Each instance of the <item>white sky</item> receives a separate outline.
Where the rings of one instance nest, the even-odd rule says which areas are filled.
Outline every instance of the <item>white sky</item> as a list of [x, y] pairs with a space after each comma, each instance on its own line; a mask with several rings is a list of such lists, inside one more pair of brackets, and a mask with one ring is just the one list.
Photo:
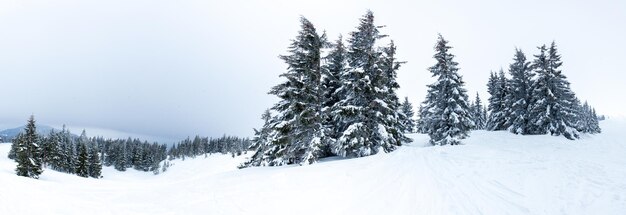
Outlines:
[[537, 46], [556, 40], [564, 63], [563, 70], [580, 100], [588, 100], [601, 114], [624, 115], [624, 92], [626, 83], [620, 65], [624, 61], [626, 46], [626, 2], [617, 0], [583, 1], [355, 1], [294, 1], [247, 1], [243, 0], [215, 1], [118, 0], [98, 1], [69, 0], [0, 0], [0, 83], [4, 92], [0, 112], [0, 129], [24, 124], [30, 113], [34, 114], [39, 123], [57, 126], [65, 123], [76, 129], [89, 128], [132, 134], [174, 140], [197, 134], [215, 136], [226, 134], [251, 136], [253, 127], [261, 126], [260, 114], [277, 100], [266, 92], [282, 80], [278, 77], [287, 67], [277, 56], [286, 52], [288, 45], [299, 29], [299, 16], [303, 15], [313, 22], [320, 31], [325, 29], [331, 40], [354, 30], [360, 18], [368, 8], [374, 12], [377, 24], [388, 26], [382, 31], [397, 43], [399, 60], [408, 61], [399, 71], [400, 97], [408, 96], [416, 107], [426, 94], [426, 84], [433, 82], [426, 68], [434, 63], [432, 56], [437, 33], [442, 33], [452, 46], [471, 98], [479, 91], [484, 102], [488, 98], [485, 85], [490, 71], [508, 67], [512, 60], [515, 46], [521, 48], [531, 60]]

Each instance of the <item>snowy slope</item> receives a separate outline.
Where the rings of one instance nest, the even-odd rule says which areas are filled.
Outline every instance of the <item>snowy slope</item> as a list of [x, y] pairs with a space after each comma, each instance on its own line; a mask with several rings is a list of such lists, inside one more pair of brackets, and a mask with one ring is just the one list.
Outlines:
[[264, 168], [235, 169], [243, 157], [218, 156], [201, 157], [184, 161], [176, 160], [168, 172], [157, 176], [131, 170], [121, 173], [109, 168], [104, 169], [104, 179], [87, 179], [46, 170], [39, 181], [14, 175], [15, 163], [5, 158], [10, 146], [6, 144], [0, 145], [0, 214], [82, 214], [86, 212], [93, 214], [626, 214], [626, 120], [610, 120], [601, 123], [604, 133], [593, 136], [586, 136], [577, 141], [569, 141], [562, 137], [538, 136], [518, 136], [503, 132], [473, 132], [471, 138], [464, 141], [467, 145], [434, 147], [426, 146], [427, 136], [414, 134], [415, 142], [392, 153], [356, 159], [330, 159], [314, 165]]

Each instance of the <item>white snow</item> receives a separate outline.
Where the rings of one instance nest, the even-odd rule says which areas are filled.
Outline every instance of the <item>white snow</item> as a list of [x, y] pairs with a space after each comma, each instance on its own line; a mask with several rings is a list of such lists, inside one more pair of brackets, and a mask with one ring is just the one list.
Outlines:
[[603, 134], [582, 137], [576, 141], [570, 141], [562, 137], [542, 136], [518, 136], [505, 132], [492, 132], [476, 131], [459, 146], [427, 146], [427, 135], [410, 135], [415, 141], [391, 153], [355, 159], [327, 158], [316, 164], [307, 166], [264, 167], [239, 170], [235, 167], [243, 161], [243, 157], [232, 158], [228, 155], [200, 157], [183, 161], [175, 160], [167, 172], [158, 175], [130, 170], [120, 173], [110, 168], [103, 168], [104, 179], [87, 179], [46, 169], [39, 180], [15, 176], [15, 163], [5, 157], [11, 145], [0, 143], [0, 215], [25, 214], [301, 214], [608, 214], [626, 214], [626, 120], [611, 120], [601, 122]]

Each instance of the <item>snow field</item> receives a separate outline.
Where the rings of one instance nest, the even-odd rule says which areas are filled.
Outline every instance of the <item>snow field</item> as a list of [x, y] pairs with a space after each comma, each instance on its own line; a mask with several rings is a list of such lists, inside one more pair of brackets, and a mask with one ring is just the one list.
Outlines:
[[245, 160], [244, 156], [233, 158], [229, 155], [200, 156], [194, 159], [174, 160], [168, 171], [156, 176], [149, 172], [141, 172], [130, 169], [122, 173], [108, 167], [103, 168], [104, 179], [87, 179], [46, 169], [38, 181], [14, 175], [15, 163], [5, 157], [11, 145], [0, 143], [0, 214], [215, 214], [525, 214], [626, 214], [626, 124], [626, 120], [612, 120], [602, 121], [603, 134], [584, 136], [578, 141], [570, 141], [562, 137], [540, 136], [519, 136], [504, 132], [475, 131], [459, 146], [427, 146], [428, 137], [424, 135], [410, 135], [415, 141], [391, 153], [355, 159], [330, 158], [309, 166], [263, 167], [238, 170], [236, 166]]

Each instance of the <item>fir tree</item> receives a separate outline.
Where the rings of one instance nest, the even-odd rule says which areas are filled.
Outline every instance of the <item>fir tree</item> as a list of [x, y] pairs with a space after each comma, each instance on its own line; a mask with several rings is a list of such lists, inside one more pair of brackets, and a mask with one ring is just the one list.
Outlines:
[[533, 76], [530, 64], [521, 50], [517, 49], [516, 50], [514, 61], [509, 67], [509, 72], [512, 78], [508, 81], [509, 91], [505, 97], [506, 102], [504, 102], [510, 106], [510, 116], [508, 124], [509, 125], [508, 130], [513, 133], [518, 134], [528, 134], [530, 125], [529, 124], [528, 111], [531, 100], [532, 77]]
[[76, 171], [76, 175], [83, 177], [88, 177], [89, 175], [89, 154], [88, 154], [86, 145], [82, 142], [79, 142], [78, 149], [78, 156], [77, 165], [75, 169]]
[[30, 177], [30, 167], [29, 162], [30, 164], [29, 158], [28, 147], [27, 149], [26, 141], [24, 135], [19, 134], [16, 138], [13, 139], [12, 147], [14, 147], [14, 151], [15, 155], [14, 157], [16, 162], [17, 162], [16, 173], [19, 176]]
[[486, 112], [484, 112], [485, 108], [480, 98], [478, 92], [476, 95], [475, 101], [472, 103], [471, 108], [471, 112], [473, 121], [475, 126], [474, 129], [479, 130], [485, 129], [487, 120]]
[[62, 151], [62, 162], [61, 166], [64, 172], [69, 173], [74, 173], [76, 172], [75, 168], [77, 159], [77, 150], [76, 143], [69, 130], [63, 124], [63, 128], [60, 135], [61, 139]]
[[396, 91], [400, 86], [397, 82], [397, 72], [402, 64], [407, 62], [397, 61], [396, 54], [396, 47], [392, 39], [388, 46], [383, 48], [378, 65], [381, 70], [378, 77], [373, 80], [376, 99], [375, 97], [374, 116], [379, 120], [374, 137], [378, 137], [385, 152], [388, 152], [393, 150], [404, 142], [408, 142], [412, 141], [408, 137], [404, 136], [404, 126], [403, 121], [408, 120], [402, 113], [401, 104], [397, 96]]
[[99, 153], [97, 148], [93, 148], [90, 150], [89, 161], [89, 176], [93, 178], [100, 178], [102, 173], [102, 162], [101, 162]]
[[275, 124], [273, 126], [273, 139], [258, 160], [268, 160], [268, 165], [303, 164], [309, 164], [315, 162], [322, 154], [322, 145], [325, 135], [322, 125], [322, 119], [321, 110], [322, 106], [321, 77], [321, 50], [326, 43], [324, 35], [320, 36], [311, 22], [302, 16], [301, 21], [301, 29], [298, 35], [289, 48], [290, 55], [280, 56], [288, 64], [288, 71], [280, 76], [287, 81], [272, 88], [270, 94], [278, 96], [281, 100], [272, 108], [276, 113], [272, 120]]
[[536, 58], [533, 66], [537, 75], [537, 79], [534, 83], [532, 91], [533, 96], [530, 109], [530, 121], [532, 124], [531, 134], [550, 134], [556, 136], [562, 135], [569, 139], [573, 139], [578, 138], [578, 133], [576, 129], [577, 106], [580, 105], [575, 96], [569, 87], [569, 83], [559, 68], [563, 64], [560, 60], [560, 56], [557, 52], [555, 43], [553, 42], [548, 50], [545, 45], [540, 47], [540, 54], [535, 56]]
[[24, 133], [18, 133], [16, 137], [15, 137], [10, 141], [12, 142], [10, 150], [8, 154], [8, 158], [14, 160], [15, 160], [17, 156], [16, 153], [18, 149], [19, 146], [18, 141], [22, 138], [23, 134]]
[[115, 155], [116, 153], [114, 164], [114, 168], [119, 171], [125, 171], [127, 167], [126, 157], [127, 152], [126, 148], [127, 142], [125, 141], [120, 141], [121, 143], [116, 145], [115, 150]]
[[374, 14], [369, 10], [361, 19], [356, 31], [350, 33], [347, 50], [347, 61], [349, 68], [341, 75], [342, 85], [337, 91], [343, 98], [331, 108], [338, 131], [336, 140], [330, 148], [334, 154], [346, 157], [361, 157], [378, 153], [380, 149], [386, 152], [392, 151], [401, 144], [403, 136], [399, 130], [397, 114], [399, 104], [394, 94], [397, 84], [395, 80], [396, 72], [399, 67], [400, 63], [395, 61], [395, 48], [393, 44], [381, 50], [376, 48], [376, 41], [384, 37], [379, 31], [379, 26], [374, 25]]
[[271, 113], [269, 109], [268, 109], [263, 112], [261, 119], [265, 122], [260, 130], [254, 129], [255, 135], [253, 139], [251, 148], [255, 150], [255, 154], [251, 156], [250, 160], [247, 161], [239, 167], [241, 168], [253, 166], [264, 166], [268, 165], [268, 157], [265, 156], [267, 150], [270, 145], [271, 147], [272, 140], [270, 135], [272, 134], [272, 127], [273, 125], [271, 121], [272, 119]]
[[46, 154], [44, 161], [49, 167], [57, 171], [63, 171], [62, 166], [63, 159], [62, 154], [63, 148], [62, 150], [59, 133], [52, 130], [46, 139], [45, 138], [44, 150]]
[[425, 113], [425, 125], [428, 133], [431, 139], [430, 143], [434, 145], [455, 145], [460, 144], [460, 140], [469, 136], [469, 131], [474, 125], [472, 121], [466, 91], [463, 87], [464, 83], [461, 77], [458, 73], [458, 63], [454, 61], [454, 55], [450, 54], [448, 43], [440, 34], [435, 49], [436, 52], [434, 56], [437, 63], [428, 69], [438, 81], [428, 86], [428, 91], [426, 99], [424, 103]]
[[504, 130], [508, 128], [507, 123], [507, 119], [509, 115], [508, 110], [506, 99], [507, 91], [507, 80], [505, 76], [504, 71], [500, 69], [499, 73], [492, 73], [489, 80], [488, 85], [488, 91], [490, 95], [489, 102], [489, 106], [488, 106], [490, 113], [487, 125], [487, 130]]
[[415, 132], [415, 123], [414, 118], [413, 120], [414, 114], [412, 104], [408, 101], [408, 97], [405, 97], [404, 101], [401, 105], [401, 112], [402, 128], [402, 132], [405, 133], [411, 133]]
[[18, 164], [16, 170], [17, 175], [22, 176], [38, 179], [40, 174], [43, 172], [42, 163], [42, 151], [41, 151], [39, 139], [36, 133], [36, 128], [35, 123], [34, 116], [31, 115], [28, 121], [27, 125], [25, 129], [25, 134], [19, 139], [17, 139], [16, 156], [16, 161]]
[[328, 142], [324, 144], [324, 149], [326, 154], [331, 154], [329, 146], [336, 140], [341, 132], [338, 127], [339, 122], [335, 121], [332, 112], [332, 107], [343, 98], [339, 91], [342, 85], [341, 80], [341, 76], [348, 70], [347, 61], [347, 53], [344, 45], [342, 36], [341, 35], [333, 45], [332, 49], [326, 57], [326, 63], [323, 67], [322, 83], [323, 93], [323, 110], [324, 116], [323, 123]]
[[419, 105], [418, 112], [418, 118], [416, 122], [416, 129], [418, 133], [420, 133], [424, 134], [428, 133], [428, 127], [427, 122], [428, 110], [424, 108], [423, 103]]

